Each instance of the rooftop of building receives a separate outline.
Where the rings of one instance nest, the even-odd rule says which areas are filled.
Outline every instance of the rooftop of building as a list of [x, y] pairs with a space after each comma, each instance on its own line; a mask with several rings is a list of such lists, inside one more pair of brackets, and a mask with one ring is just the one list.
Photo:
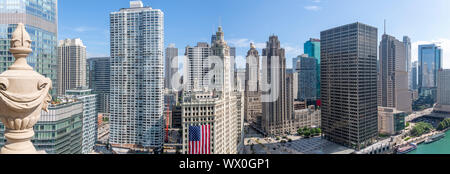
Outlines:
[[64, 96], [66, 97], [59, 97], [53, 101], [51, 102], [49, 106], [51, 107], [55, 107], [62, 106], [69, 104], [81, 102], [77, 99], [72, 97], [68, 97]]
[[93, 89], [89, 89], [87, 86], [84, 86], [80, 87], [72, 89], [66, 90], [66, 93], [72, 93], [87, 92], [91, 92], [92, 90]]
[[[159, 9], [152, 9], [152, 7], [148, 6], [144, 6], [144, 4], [140, 0], [138, 1], [130, 1], [130, 7], [128, 8], [122, 8], [119, 10], [119, 13], [122, 12], [132, 12], [136, 11], [151, 10], [160, 11], [158, 12], [164, 13]], [[118, 13], [118, 12], [113, 12], [110, 14]]]
[[341, 28], [347, 27], [353, 25], [362, 25], [370, 27], [377, 29], [376, 27], [369, 25], [359, 22], [355, 22], [353, 23], [347, 24], [335, 27], [325, 30], [321, 31], [323, 32], [327, 32], [333, 30], [335, 30]]
[[378, 106], [378, 111], [381, 112], [388, 112], [396, 114], [401, 113], [406, 113], [403, 111], [397, 110], [396, 108], [388, 107], [384, 107]]
[[185, 92], [183, 94], [183, 103], [202, 102], [214, 102], [220, 99], [220, 95], [217, 94], [212, 91], [206, 91], [208, 90], [203, 91], [199, 91], [193, 90], [195, 91], [191, 91]]

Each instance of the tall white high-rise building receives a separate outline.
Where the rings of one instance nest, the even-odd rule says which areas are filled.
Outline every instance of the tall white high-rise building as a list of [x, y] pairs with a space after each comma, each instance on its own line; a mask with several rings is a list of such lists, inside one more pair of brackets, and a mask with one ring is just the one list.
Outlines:
[[209, 63], [208, 59], [211, 54], [211, 48], [209, 44], [205, 42], [200, 42], [194, 47], [186, 46], [185, 51], [184, 74], [185, 76], [184, 81], [184, 85], [185, 83], [184, 89], [188, 91], [195, 89], [203, 89], [208, 87], [209, 83], [208, 70], [209, 72]]
[[87, 82], [86, 75], [87, 74], [86, 67], [86, 47], [83, 43], [81, 39], [77, 38], [75, 39], [67, 39], [59, 41], [58, 48], [58, 70], [57, 77], [58, 75], [57, 83], [58, 87], [57, 88], [57, 95], [64, 95], [66, 90], [86, 86], [86, 80]]
[[157, 148], [162, 146], [164, 134], [163, 132], [164, 82], [164, 13], [159, 9], [153, 9], [150, 7], [144, 7], [141, 1], [130, 1], [130, 8], [124, 8], [110, 14], [110, 30], [111, 36], [110, 40], [111, 52], [110, 124], [110, 142], [113, 147], [132, 148]]

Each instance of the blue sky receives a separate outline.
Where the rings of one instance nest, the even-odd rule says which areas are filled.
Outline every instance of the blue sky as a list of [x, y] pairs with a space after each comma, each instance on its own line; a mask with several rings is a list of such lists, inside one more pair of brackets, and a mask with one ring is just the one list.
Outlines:
[[[291, 67], [291, 58], [303, 53], [303, 43], [310, 38], [320, 38], [320, 31], [357, 21], [377, 27], [379, 35], [383, 34], [383, 20], [387, 19], [387, 33], [401, 40], [404, 35], [410, 36], [413, 43], [412, 59], [417, 61], [417, 45], [430, 42], [440, 42], [444, 50], [444, 68], [450, 68], [450, 1], [446, 0], [143, 0], [144, 5], [157, 9], [161, 9], [165, 14], [165, 46], [174, 42], [180, 51], [180, 56], [184, 55], [184, 48], [188, 45], [193, 46], [200, 41], [209, 42], [211, 36], [215, 31], [220, 21], [225, 33], [225, 38], [231, 46], [237, 47], [237, 59], [238, 67], [243, 67], [244, 57], [249, 47], [249, 42], [255, 42], [258, 48], [262, 48], [271, 34], [278, 35], [282, 45], [286, 50], [287, 66]], [[129, 0], [60, 0], [58, 5], [59, 19], [59, 39], [72, 38], [81, 38], [87, 47], [88, 57], [103, 56], [109, 56], [109, 13], [129, 6]]]

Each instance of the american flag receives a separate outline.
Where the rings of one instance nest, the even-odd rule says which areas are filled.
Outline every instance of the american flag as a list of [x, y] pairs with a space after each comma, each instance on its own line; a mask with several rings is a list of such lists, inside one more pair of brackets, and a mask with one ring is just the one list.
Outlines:
[[207, 124], [206, 125], [196, 126], [189, 126], [189, 154], [210, 154], [210, 126], [211, 125]]

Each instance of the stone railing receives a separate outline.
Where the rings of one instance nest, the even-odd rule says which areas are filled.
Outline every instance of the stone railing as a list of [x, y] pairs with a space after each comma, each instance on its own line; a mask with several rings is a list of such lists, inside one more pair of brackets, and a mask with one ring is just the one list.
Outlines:
[[52, 86], [51, 80], [34, 71], [32, 67], [27, 64], [26, 57], [32, 52], [30, 36], [27, 33], [23, 24], [19, 23], [12, 35], [10, 52], [15, 58], [14, 64], [9, 67], [8, 70], [0, 74], [0, 118], [5, 126], [5, 137], [7, 141], [5, 145], [0, 152], [2, 154], [38, 154], [30, 139], [34, 136], [33, 127], [40, 118], [41, 109], [47, 111], [48, 103], [52, 100], [49, 91]]

